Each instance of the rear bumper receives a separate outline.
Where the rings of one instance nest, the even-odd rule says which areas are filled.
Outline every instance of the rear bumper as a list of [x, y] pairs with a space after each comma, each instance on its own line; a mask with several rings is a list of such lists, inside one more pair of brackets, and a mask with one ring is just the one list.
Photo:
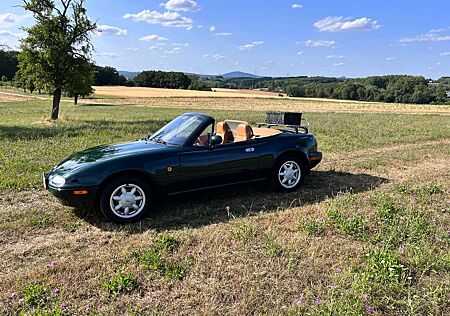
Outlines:
[[311, 169], [317, 166], [322, 160], [322, 153], [319, 151], [315, 151], [317, 152], [312, 152], [308, 154], [309, 162], [310, 160], [310, 167]]

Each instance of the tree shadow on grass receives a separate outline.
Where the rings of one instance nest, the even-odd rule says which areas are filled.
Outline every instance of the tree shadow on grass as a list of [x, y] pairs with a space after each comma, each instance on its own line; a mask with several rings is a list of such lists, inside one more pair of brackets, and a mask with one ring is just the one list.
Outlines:
[[[287, 194], [274, 193], [269, 184], [264, 182], [247, 185], [234, 186], [217, 189], [201, 191], [194, 193], [172, 196], [160, 199], [149, 217], [138, 223], [126, 225], [118, 225], [105, 221], [101, 215], [83, 210], [75, 210], [77, 215], [102, 230], [113, 231], [121, 230], [130, 233], [140, 233], [145, 230], [154, 229], [158, 231], [174, 230], [188, 228], [196, 228], [222, 222], [227, 222], [230, 218], [248, 216], [264, 213], [270, 213], [295, 207], [318, 203], [341, 191], [349, 191], [356, 193], [367, 191], [387, 182], [387, 179], [365, 174], [355, 174], [330, 170], [331, 171], [312, 171], [305, 181], [301, 189], [296, 192]], [[228, 212], [226, 206], [231, 206]]]

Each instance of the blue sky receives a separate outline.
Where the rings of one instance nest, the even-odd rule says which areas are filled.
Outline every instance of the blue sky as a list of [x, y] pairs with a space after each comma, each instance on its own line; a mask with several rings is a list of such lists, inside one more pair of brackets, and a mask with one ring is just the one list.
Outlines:
[[[97, 20], [102, 32], [92, 38], [96, 49], [93, 57], [99, 65], [110, 65], [122, 70], [140, 71], [146, 69], [172, 70], [208, 74], [218, 74], [236, 70], [272, 76], [314, 75], [355, 77], [386, 74], [410, 74], [436, 78], [450, 74], [450, 0], [406, 0], [266, 0], [262, 1], [246, 0], [86, 0], [88, 14], [93, 20]], [[20, 0], [1, 0], [0, 5], [0, 42], [16, 47], [23, 33], [18, 27], [32, 24], [33, 20], [19, 6]]]

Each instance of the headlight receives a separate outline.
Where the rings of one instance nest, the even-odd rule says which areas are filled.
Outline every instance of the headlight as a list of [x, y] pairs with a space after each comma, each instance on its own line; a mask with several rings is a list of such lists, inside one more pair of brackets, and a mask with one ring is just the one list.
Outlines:
[[61, 176], [55, 176], [50, 179], [51, 184], [52, 184], [57, 187], [60, 187], [64, 185], [66, 180]]

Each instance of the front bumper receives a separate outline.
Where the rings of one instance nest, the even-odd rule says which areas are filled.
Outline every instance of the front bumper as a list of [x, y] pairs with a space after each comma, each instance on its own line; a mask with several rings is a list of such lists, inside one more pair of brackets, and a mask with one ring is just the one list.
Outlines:
[[314, 152], [312, 152], [308, 154], [308, 156], [310, 163], [310, 167], [311, 169], [317, 166], [322, 160], [322, 152], [318, 151]]
[[[64, 188], [65, 187], [60, 188], [52, 187], [49, 183], [48, 175], [44, 174], [43, 177], [43, 181], [45, 189], [58, 199], [63, 205], [69, 206], [77, 208], [83, 208], [87, 207], [90, 208], [95, 206], [96, 199], [97, 193], [97, 188], [76, 187]], [[78, 193], [83, 192], [83, 194]], [[88, 193], [84, 193], [85, 191]]]

